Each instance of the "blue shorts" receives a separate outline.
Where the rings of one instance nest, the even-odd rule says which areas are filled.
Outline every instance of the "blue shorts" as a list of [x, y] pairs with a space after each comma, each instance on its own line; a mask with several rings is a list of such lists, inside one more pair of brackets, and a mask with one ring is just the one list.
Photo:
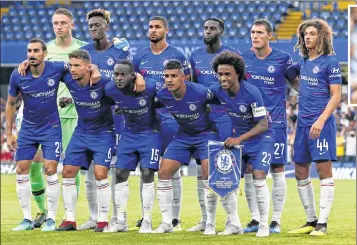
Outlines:
[[243, 174], [245, 170], [246, 164], [252, 164], [253, 166], [253, 170], [262, 170], [267, 173], [269, 172], [270, 166], [272, 159], [272, 155], [271, 153], [273, 152], [274, 146], [273, 140], [261, 140], [263, 141], [256, 142], [242, 143], [243, 147], [242, 156], [242, 164], [243, 168], [242, 173]]
[[152, 169], [157, 171], [159, 168], [159, 164], [162, 148], [162, 144], [159, 131], [155, 130], [147, 130], [139, 132], [132, 132], [129, 130], [124, 130], [121, 135], [121, 136], [117, 151], [117, 161], [115, 165], [116, 168], [125, 169], [133, 171], [135, 170], [139, 161], [140, 161], [141, 168], [147, 168]]
[[61, 126], [58, 120], [58, 124], [49, 126], [50, 125], [46, 125], [40, 128], [36, 128], [34, 131], [28, 128], [21, 128], [18, 134], [17, 142], [18, 146], [15, 158], [16, 161], [27, 160], [33, 160], [33, 159], [40, 144], [42, 149], [44, 159], [48, 160], [52, 160], [59, 161], [61, 154], [62, 148], [61, 144], [62, 140]]
[[167, 148], [163, 156], [163, 158], [175, 160], [181, 163], [181, 165], [185, 165], [189, 164], [190, 160], [193, 155], [197, 156], [201, 161], [207, 159], [208, 159], [208, 140], [217, 140], [217, 133], [212, 131], [207, 132], [195, 135], [190, 135], [183, 133], [178, 133], [173, 139]]
[[277, 164], [281, 164], [286, 165], [287, 163], [287, 128], [273, 128], [275, 138], [274, 149], [272, 155], [272, 159], [271, 163], [272, 165]]
[[218, 136], [218, 141], [220, 141], [224, 142], [227, 138], [232, 136], [233, 130], [232, 122], [231, 119], [226, 112], [216, 112], [212, 111], [210, 115], [211, 115], [211, 119], [214, 123], [215, 122], [218, 132], [217, 138]]
[[111, 163], [112, 155], [114, 150], [115, 138], [115, 133], [106, 131], [98, 133], [93, 133], [91, 134], [82, 132], [75, 130], [68, 145], [63, 165], [68, 165], [77, 166], [87, 171], [93, 159], [95, 165], [101, 165], [109, 168]]
[[178, 125], [175, 119], [167, 117], [163, 117], [161, 118], [162, 122], [160, 130], [160, 134], [162, 142], [162, 149], [166, 149], [172, 140], [175, 135], [177, 134], [179, 126]]
[[310, 163], [313, 161], [337, 161], [336, 150], [336, 124], [334, 120], [329, 119], [326, 122], [322, 130], [319, 138], [315, 140], [309, 139], [309, 134], [311, 127], [297, 127], [295, 139], [294, 144], [294, 150], [293, 161], [299, 163]]

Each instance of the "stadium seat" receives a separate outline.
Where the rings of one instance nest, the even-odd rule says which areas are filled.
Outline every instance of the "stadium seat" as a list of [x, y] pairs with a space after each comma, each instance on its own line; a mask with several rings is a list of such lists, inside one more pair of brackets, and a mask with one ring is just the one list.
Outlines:
[[[74, 2], [66, 7], [75, 14], [76, 27], [75, 31], [78, 36], [85, 40], [90, 39], [87, 31], [87, 23], [85, 17], [87, 13], [95, 8], [103, 8], [111, 11], [111, 28], [109, 34], [113, 34], [117, 31], [131, 29], [127, 32], [130, 38], [138, 39], [146, 36], [147, 30], [147, 24], [151, 16], [156, 15], [162, 15], [168, 19], [172, 33], [168, 37], [175, 38], [187, 38], [201, 40], [204, 21], [209, 17], [218, 16], [224, 20], [227, 30], [225, 38], [233, 40], [240, 38], [246, 38], [247, 32], [255, 19], [260, 18], [270, 19], [274, 26], [282, 21], [290, 8], [294, 7], [290, 1], [225, 1], [191, 1], [187, 0], [183, 1], [167, 1], [132, 1]], [[52, 27], [50, 19], [59, 4], [48, 5], [43, 2], [39, 2], [33, 3], [32, 1], [25, 4], [21, 2], [13, 2], [10, 7], [9, 12], [2, 17], [2, 31], [5, 32], [9, 30], [36, 30], [36, 33], [43, 31], [43, 35], [49, 36], [53, 34]], [[346, 28], [348, 21], [348, 15], [346, 10], [339, 10], [333, 11], [313, 9], [309, 18], [314, 18], [318, 17], [326, 20], [334, 29], [336, 37], [347, 37], [347, 32]], [[21, 35], [7, 35], [3, 35], [4, 40], [20, 40], [20, 38], [26, 39], [25, 34]]]

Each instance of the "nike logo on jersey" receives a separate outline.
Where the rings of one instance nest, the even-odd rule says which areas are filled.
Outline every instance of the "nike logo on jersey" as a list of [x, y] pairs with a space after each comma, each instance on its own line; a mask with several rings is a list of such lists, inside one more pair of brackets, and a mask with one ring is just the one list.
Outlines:
[[194, 63], [198, 64], [202, 62], [203, 61], [197, 61]]
[[60, 157], [60, 154], [57, 154], [54, 156], [59, 157]]
[[150, 161], [150, 164], [154, 164], [158, 162], [155, 161]]
[[111, 159], [105, 159], [105, 162], [111, 162]]
[[22, 86], [22, 89], [26, 89], [27, 88], [31, 86]]
[[139, 63], [143, 64], [141, 65], [148, 63], [150, 61], [143, 61]]
[[279, 159], [283, 157], [281, 156], [275, 156], [275, 159]]
[[167, 106], [168, 109], [174, 107], [172, 106]]
[[323, 152], [320, 152], [319, 155], [322, 155], [326, 153], [327, 151]]

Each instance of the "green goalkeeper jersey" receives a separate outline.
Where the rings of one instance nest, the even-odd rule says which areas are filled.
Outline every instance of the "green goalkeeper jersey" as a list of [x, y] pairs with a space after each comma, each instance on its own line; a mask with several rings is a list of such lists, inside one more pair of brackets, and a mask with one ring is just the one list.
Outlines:
[[[78, 49], [89, 43], [73, 38], [72, 44], [69, 46], [65, 48], [60, 47], [56, 44], [56, 40], [55, 39], [47, 43], [47, 47], [48, 51], [47, 60], [56, 61], [69, 61], [68, 55], [73, 51]], [[63, 108], [58, 107], [59, 113], [60, 118], [78, 118], [78, 117], [74, 104], [74, 102], [67, 107]], [[64, 97], [72, 97], [69, 91], [64, 83], [60, 82], [57, 97], [57, 105], [58, 103], [59, 98]]]

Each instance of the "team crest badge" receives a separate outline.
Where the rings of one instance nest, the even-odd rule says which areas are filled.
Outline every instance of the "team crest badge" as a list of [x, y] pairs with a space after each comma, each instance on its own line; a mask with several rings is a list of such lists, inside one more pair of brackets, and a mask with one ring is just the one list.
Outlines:
[[244, 105], [240, 105], [239, 108], [239, 110], [243, 113], [247, 111], [247, 107]]
[[53, 86], [55, 85], [55, 80], [53, 79], [49, 79], [47, 82], [48, 86], [52, 87]]
[[147, 102], [146, 101], [145, 99], [140, 99], [139, 102], [140, 107], [141, 106], [145, 106]]
[[318, 66], [313, 67], [313, 70], [312, 70], [314, 74], [318, 73], [320, 71]]
[[189, 108], [191, 111], [196, 111], [197, 107], [195, 104], [191, 104], [190, 103]]
[[64, 62], [64, 69], [67, 70], [69, 69], [69, 63], [68, 62]]
[[275, 67], [271, 65], [271, 66], [268, 67], [267, 70], [269, 73], [274, 73], [275, 71]]
[[233, 170], [232, 167], [232, 166], [236, 164], [236, 159], [233, 153], [229, 150], [222, 150], [218, 152], [215, 157], [215, 162], [217, 165], [217, 169], [220, 173], [224, 174], [228, 174], [229, 173]]
[[211, 90], [209, 89], [208, 88], [207, 97], [208, 99], [212, 99], [214, 95], [213, 94]]
[[108, 58], [106, 62], [108, 66], [109, 64], [110, 66], [114, 64], [114, 62], [115, 62], [113, 58], [109, 57], [111, 58]]
[[97, 92], [93, 91], [90, 93], [90, 97], [93, 99], [99, 98], [98, 97], [98, 96]]

